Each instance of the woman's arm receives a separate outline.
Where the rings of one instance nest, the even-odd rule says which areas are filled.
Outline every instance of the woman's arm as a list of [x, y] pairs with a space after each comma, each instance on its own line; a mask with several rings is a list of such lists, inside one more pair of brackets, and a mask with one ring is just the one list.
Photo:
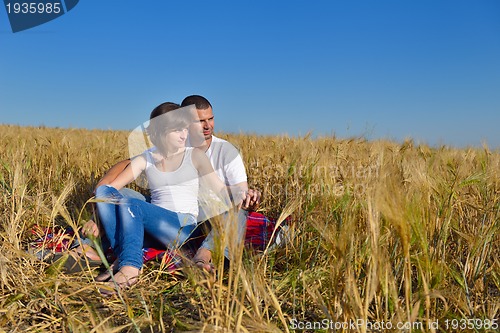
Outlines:
[[129, 164], [117, 175], [115, 179], [108, 184], [119, 190], [129, 184], [133, 181], [145, 170], [146, 166], [146, 160], [144, 156], [140, 155], [131, 160]]
[[95, 193], [95, 189], [102, 185], [107, 185], [111, 183], [130, 163], [130, 159], [128, 159], [119, 162], [109, 169], [101, 179], [100, 179], [95, 188], [94, 191]]
[[208, 158], [202, 150], [195, 148], [192, 155], [193, 164], [198, 171], [200, 181], [200, 185], [202, 194], [210, 191], [218, 196], [220, 200], [221, 200], [230, 206], [231, 198], [230, 193], [233, 193], [232, 199], [235, 204], [240, 204], [243, 199], [243, 190], [238, 195], [234, 195], [233, 189], [226, 186], [220, 179], [215, 172]]
[[223, 190], [226, 186], [219, 178], [216, 174], [208, 158], [203, 151], [197, 148], [193, 148], [192, 157], [193, 164], [198, 171], [199, 177], [206, 179], [208, 185], [210, 185], [210, 189], [214, 190], [216, 192]]

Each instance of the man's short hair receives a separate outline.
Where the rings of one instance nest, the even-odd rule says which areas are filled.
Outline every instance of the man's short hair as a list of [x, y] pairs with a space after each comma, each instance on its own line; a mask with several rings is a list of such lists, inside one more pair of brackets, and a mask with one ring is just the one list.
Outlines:
[[196, 109], [203, 110], [207, 109], [212, 107], [211, 103], [204, 97], [199, 95], [192, 95], [187, 97], [181, 102], [181, 106], [183, 107], [191, 105], [195, 105]]

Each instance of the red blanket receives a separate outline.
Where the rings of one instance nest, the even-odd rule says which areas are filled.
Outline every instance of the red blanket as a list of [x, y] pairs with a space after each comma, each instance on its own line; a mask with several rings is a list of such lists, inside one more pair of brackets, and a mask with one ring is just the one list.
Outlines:
[[[41, 250], [49, 250], [53, 252], [60, 252], [67, 251], [70, 247], [75, 234], [72, 228], [64, 228], [57, 226], [54, 228], [42, 228], [36, 225], [32, 230], [32, 234], [36, 236], [35, 240], [31, 242], [30, 247], [36, 251]], [[254, 212], [250, 212], [247, 218], [247, 222], [245, 238], [245, 246], [258, 251], [263, 251], [270, 242], [275, 242], [271, 238], [276, 227], [276, 221], [267, 217], [260, 213]], [[167, 251], [163, 249], [143, 248], [143, 255], [144, 262], [162, 259], [166, 252], [168, 256], [164, 260], [170, 269], [174, 269], [180, 266], [181, 260], [179, 254], [174, 251]]]

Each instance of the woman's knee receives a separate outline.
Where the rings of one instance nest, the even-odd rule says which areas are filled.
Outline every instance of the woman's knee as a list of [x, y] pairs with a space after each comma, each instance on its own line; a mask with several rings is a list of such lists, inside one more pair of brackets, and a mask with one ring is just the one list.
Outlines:
[[115, 197], [120, 195], [118, 191], [113, 187], [109, 185], [100, 185], [95, 191], [95, 197], [98, 198], [102, 198]]

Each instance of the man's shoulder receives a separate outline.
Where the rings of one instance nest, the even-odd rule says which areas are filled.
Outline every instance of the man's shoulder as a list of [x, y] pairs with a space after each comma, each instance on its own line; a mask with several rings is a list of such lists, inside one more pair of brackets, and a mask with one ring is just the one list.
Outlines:
[[212, 136], [212, 140], [211, 147], [213, 151], [224, 152], [222, 153], [226, 154], [230, 152], [234, 154], [234, 153], [238, 153], [239, 155], [239, 149], [231, 143], [229, 141], [219, 138], [215, 136]]
[[241, 169], [244, 169], [242, 158], [239, 149], [229, 142], [225, 140], [218, 138], [214, 137], [211, 146], [211, 151], [209, 157], [215, 170], [222, 169], [233, 168], [236, 166]]
[[229, 143], [229, 141], [223, 139], [215, 136], [216, 135], [212, 135], [212, 142], [218, 143], [222, 143], [226, 142]]

